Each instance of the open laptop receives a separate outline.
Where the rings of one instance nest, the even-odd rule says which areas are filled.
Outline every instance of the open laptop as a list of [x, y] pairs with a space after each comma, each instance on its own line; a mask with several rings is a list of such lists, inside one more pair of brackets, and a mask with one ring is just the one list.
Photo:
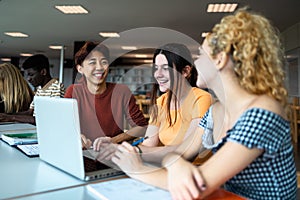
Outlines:
[[[120, 169], [110, 167], [104, 164], [91, 159], [83, 155], [81, 142], [79, 116], [78, 111], [78, 107], [76, 99], [62, 98], [53, 98], [37, 96], [34, 98], [36, 118], [36, 126], [37, 130], [40, 159], [82, 180], [88, 181], [102, 178], [106, 178], [119, 175], [124, 174]], [[93, 169], [87, 169], [89, 165]], [[88, 164], [85, 162], [91, 162]], [[93, 157], [92, 155], [88, 157]]]

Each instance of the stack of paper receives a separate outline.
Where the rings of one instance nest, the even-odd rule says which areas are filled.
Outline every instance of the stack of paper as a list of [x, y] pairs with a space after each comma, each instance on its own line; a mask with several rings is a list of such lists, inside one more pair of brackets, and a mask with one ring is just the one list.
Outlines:
[[89, 184], [87, 187], [88, 191], [95, 197], [105, 200], [147, 200], [159, 199], [160, 200], [171, 200], [171, 196], [169, 192], [165, 190], [158, 188], [130, 178], [124, 178], [120, 179], [109, 181], [102, 182], [94, 184]]
[[37, 142], [38, 144], [36, 126], [26, 123], [5, 123], [0, 125], [0, 137], [2, 140], [10, 145], [15, 147], [20, 150], [28, 156], [30, 157], [34, 157], [39, 155], [38, 147]]

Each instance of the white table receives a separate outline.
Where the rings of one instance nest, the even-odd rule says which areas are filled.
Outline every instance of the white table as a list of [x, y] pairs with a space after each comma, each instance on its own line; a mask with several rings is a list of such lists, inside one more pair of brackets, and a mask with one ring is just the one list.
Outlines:
[[11, 198], [23, 197], [29, 195], [52, 191], [69, 188], [76, 186], [85, 185], [86, 183], [55, 168], [40, 160], [39, 157], [30, 158], [15, 148], [10, 146], [2, 141], [0, 141], [0, 199]]
[[80, 187], [71, 188], [60, 190], [55, 191], [51, 192], [42, 193], [30, 196], [22, 197], [19, 199], [26, 200], [61, 200], [65, 199], [76, 200], [93, 200], [97, 199], [87, 190], [86, 186], [78, 186]]

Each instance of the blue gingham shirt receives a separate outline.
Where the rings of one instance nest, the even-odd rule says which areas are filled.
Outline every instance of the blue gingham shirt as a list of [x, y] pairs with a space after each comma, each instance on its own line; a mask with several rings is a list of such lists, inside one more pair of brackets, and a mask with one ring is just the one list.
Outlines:
[[226, 182], [224, 186], [227, 190], [249, 199], [260, 199], [281, 200], [285, 199], [290, 200], [296, 199], [297, 183], [296, 169], [293, 154], [293, 147], [291, 141], [290, 127], [289, 122], [284, 119], [280, 116], [270, 111], [259, 108], [252, 108], [243, 113], [231, 130], [228, 130], [225, 137], [219, 141], [214, 142], [213, 137], [212, 105], [199, 124], [204, 129], [204, 133], [202, 139], [204, 147], [210, 149], [214, 152], [218, 151], [227, 141], [236, 142], [250, 149], [255, 148], [263, 149], [264, 153], [253, 161], [251, 164], [242, 171]]

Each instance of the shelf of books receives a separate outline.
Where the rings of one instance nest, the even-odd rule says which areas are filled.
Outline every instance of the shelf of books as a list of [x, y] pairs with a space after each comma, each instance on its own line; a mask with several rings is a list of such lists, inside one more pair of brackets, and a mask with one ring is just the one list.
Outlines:
[[127, 85], [134, 95], [145, 94], [151, 90], [151, 84], [153, 83], [152, 78], [152, 70], [151, 65], [145, 65], [141, 66], [121, 66], [111, 67], [110, 70], [109, 74], [107, 78], [107, 82], [111, 82], [125, 84]]

